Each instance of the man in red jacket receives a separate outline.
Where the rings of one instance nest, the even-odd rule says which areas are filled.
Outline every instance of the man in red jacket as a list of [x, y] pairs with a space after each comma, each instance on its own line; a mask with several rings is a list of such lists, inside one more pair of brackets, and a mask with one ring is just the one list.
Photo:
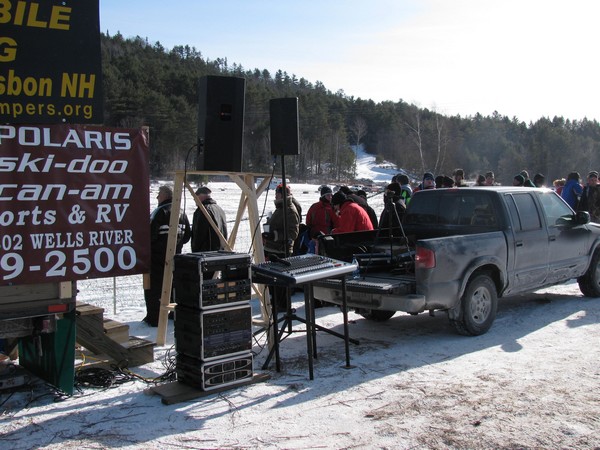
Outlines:
[[331, 230], [335, 227], [338, 218], [331, 204], [332, 194], [331, 188], [327, 186], [323, 186], [320, 191], [320, 197], [319, 201], [311, 205], [306, 215], [306, 224], [308, 228], [309, 240], [308, 249], [308, 253], [318, 253], [317, 244], [318, 242], [317, 237], [321, 234], [331, 234]]
[[338, 233], [373, 230], [373, 225], [366, 211], [343, 193], [338, 191], [332, 198], [332, 204], [338, 216], [336, 227], [332, 231], [333, 234]]

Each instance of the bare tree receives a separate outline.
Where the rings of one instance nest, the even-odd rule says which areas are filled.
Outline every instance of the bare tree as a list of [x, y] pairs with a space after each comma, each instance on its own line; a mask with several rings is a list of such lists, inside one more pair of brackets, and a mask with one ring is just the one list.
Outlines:
[[360, 142], [365, 135], [367, 134], [368, 128], [366, 121], [361, 117], [357, 116], [349, 128], [350, 133], [355, 139], [355, 160], [353, 168], [353, 176], [356, 177], [356, 167], [358, 156], [358, 149], [360, 145]]
[[366, 121], [361, 117], [356, 117], [351, 125], [349, 130], [352, 135], [355, 139], [355, 144], [357, 148], [359, 146], [362, 139], [367, 133], [368, 129]]
[[421, 117], [419, 112], [417, 111], [415, 115], [415, 124], [413, 125], [405, 121], [405, 125], [410, 129], [412, 133], [411, 137], [419, 152], [422, 171], [423, 174], [426, 170], [426, 166], [423, 151], [422, 131], [421, 126]]
[[437, 172], [439, 168], [443, 167], [445, 161], [446, 151], [448, 143], [448, 139], [447, 132], [445, 126], [445, 121], [441, 115], [437, 114], [435, 116], [436, 129], [437, 145], [437, 150], [436, 163], [434, 169], [435, 172]]

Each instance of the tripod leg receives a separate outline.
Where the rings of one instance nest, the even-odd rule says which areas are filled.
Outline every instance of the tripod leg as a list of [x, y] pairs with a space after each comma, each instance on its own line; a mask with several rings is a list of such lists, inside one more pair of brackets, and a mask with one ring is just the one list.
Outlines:
[[347, 295], [346, 277], [345, 279], [345, 275], [342, 279], [342, 298], [343, 296], [342, 305], [343, 312], [344, 334], [345, 353], [346, 359], [346, 368], [350, 368], [350, 366], [349, 337], [348, 321], [347, 300], [346, 293]]
[[317, 356], [317, 352], [316, 333], [318, 326], [316, 323], [314, 303], [314, 291], [312, 283], [309, 283], [305, 288], [305, 296], [306, 294], [306, 290], [308, 290], [310, 306], [309, 309], [310, 316], [309, 316], [307, 311], [307, 320], [310, 317], [311, 326], [312, 332], [312, 340], [313, 356], [316, 360]]
[[[280, 334], [278, 329], [277, 304], [276, 299], [271, 295], [272, 316], [271, 323], [268, 327], [273, 327], [272, 335], [274, 340], [273, 345], [262, 367], [262, 370], [267, 370], [271, 359], [275, 354], [276, 368], [277, 372], [281, 372], [280, 361], [279, 344], [281, 337], [282, 333]], [[282, 332], [284, 328], [285, 324], [282, 327]]]
[[[290, 289], [291, 288], [287, 287], [281, 291], [285, 294], [286, 314], [288, 317], [293, 315], [291, 300], [291, 294]], [[288, 326], [288, 333], [292, 334], [292, 322], [290, 319]]]
[[305, 312], [306, 318], [305, 322], [306, 326], [307, 346], [307, 350], [309, 367], [309, 379], [312, 380], [314, 379], [313, 365], [313, 355], [316, 350], [315, 335], [314, 326], [314, 320], [311, 299], [312, 291], [310, 283], [304, 288]]

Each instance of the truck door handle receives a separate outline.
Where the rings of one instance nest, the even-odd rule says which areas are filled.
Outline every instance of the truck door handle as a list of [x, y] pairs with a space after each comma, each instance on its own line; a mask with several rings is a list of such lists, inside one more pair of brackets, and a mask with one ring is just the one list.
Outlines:
[[516, 241], [516, 246], [518, 247], [522, 247], [523, 245], [523, 241]]
[[550, 237], [549, 235], [549, 241], [552, 242], [556, 241], [556, 237], [555, 235], [551, 235]]

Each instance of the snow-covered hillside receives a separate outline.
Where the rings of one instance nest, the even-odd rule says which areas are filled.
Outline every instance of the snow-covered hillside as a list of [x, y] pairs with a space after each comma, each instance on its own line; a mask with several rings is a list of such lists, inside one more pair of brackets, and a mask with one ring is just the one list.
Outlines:
[[376, 165], [375, 156], [365, 152], [361, 145], [357, 151], [355, 148], [357, 159], [357, 174], [356, 176], [357, 180], [365, 179], [369, 179], [376, 183], [389, 183], [392, 177], [398, 173], [398, 170], [393, 163], [385, 162]]

